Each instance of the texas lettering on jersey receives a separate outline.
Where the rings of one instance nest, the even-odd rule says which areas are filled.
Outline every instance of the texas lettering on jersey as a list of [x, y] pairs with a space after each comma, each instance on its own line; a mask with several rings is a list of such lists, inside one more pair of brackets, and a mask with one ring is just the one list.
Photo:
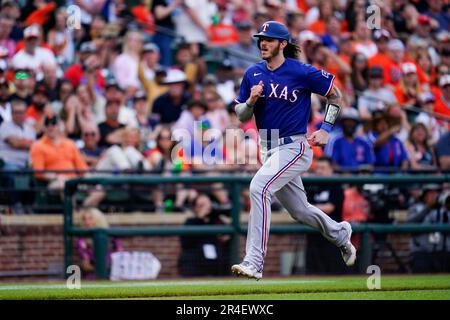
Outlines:
[[235, 100], [236, 103], [241, 103], [246, 101], [250, 95], [251, 88], [259, 83], [259, 81], [263, 81], [264, 85], [264, 93], [258, 100], [254, 107], [254, 113], [256, 122], [258, 129], [264, 129], [268, 130], [279, 129], [279, 137], [283, 137], [306, 133], [308, 121], [310, 117], [311, 109], [311, 93], [315, 93], [323, 96], [326, 96], [332, 87], [334, 79], [334, 75], [294, 59], [287, 58], [282, 65], [275, 70], [269, 70], [265, 61], [262, 61], [254, 65], [247, 70], [241, 83], [239, 95]]
[[271, 91], [267, 98], [274, 98], [283, 99], [287, 101], [289, 101], [293, 103], [297, 101], [297, 95], [299, 92], [299, 89], [289, 90], [288, 86], [284, 86], [281, 90], [280, 88], [279, 90], [280, 84], [276, 84], [270, 83], [270, 89]]

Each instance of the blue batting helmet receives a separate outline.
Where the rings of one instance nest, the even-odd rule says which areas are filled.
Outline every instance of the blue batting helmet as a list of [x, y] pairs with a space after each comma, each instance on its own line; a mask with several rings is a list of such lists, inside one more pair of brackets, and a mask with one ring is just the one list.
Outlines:
[[291, 37], [288, 28], [283, 24], [279, 22], [275, 21], [266, 21], [261, 27], [259, 33], [252, 35], [255, 37], [265, 37], [272, 38], [280, 40], [286, 40], [289, 44], [291, 41]]

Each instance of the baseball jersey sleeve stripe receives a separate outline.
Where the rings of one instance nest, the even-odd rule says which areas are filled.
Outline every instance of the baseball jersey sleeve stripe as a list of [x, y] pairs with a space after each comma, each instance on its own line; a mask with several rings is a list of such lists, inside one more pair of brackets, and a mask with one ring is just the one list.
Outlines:
[[335, 78], [334, 74], [333, 77], [331, 81], [330, 85], [325, 95], [323, 96], [327, 96], [330, 92], [333, 86]]

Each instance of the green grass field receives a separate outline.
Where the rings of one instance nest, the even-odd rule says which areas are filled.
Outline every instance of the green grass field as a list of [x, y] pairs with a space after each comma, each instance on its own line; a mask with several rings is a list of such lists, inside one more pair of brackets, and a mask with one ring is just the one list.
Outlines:
[[203, 299], [239, 300], [264, 299], [273, 300], [282, 299], [303, 300], [346, 299], [366, 300], [379, 299], [405, 299], [410, 300], [421, 299], [429, 299], [450, 300], [450, 275], [398, 276], [381, 276], [381, 290], [368, 290], [367, 285], [367, 276], [272, 278], [265, 279], [258, 281], [234, 278], [228, 278], [200, 280], [187, 280], [132, 282], [81, 282], [81, 289], [67, 289], [64, 282], [34, 283], [0, 283], [0, 299], [164, 299]]

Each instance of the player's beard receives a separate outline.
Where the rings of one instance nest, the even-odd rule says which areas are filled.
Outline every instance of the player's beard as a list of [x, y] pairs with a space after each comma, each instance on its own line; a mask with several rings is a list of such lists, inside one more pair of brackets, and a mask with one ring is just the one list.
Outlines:
[[271, 49], [267, 48], [266, 47], [267, 51], [261, 51], [261, 53], [262, 59], [268, 61], [268, 62], [279, 54], [281, 48], [281, 44], [279, 43], [278, 45], [273, 48], [273, 50], [269, 50]]

